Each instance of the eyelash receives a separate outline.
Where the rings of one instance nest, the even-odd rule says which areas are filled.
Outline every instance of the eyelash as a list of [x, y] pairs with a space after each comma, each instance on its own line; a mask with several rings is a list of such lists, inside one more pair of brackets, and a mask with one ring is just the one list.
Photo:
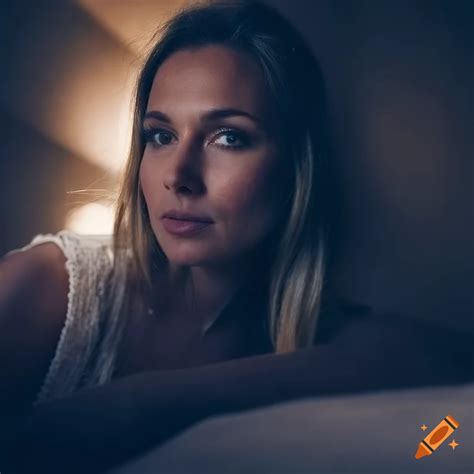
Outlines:
[[[212, 140], [224, 135], [234, 135], [241, 144], [239, 145], [226, 145], [216, 144], [217, 147], [232, 150], [237, 150], [247, 148], [250, 144], [250, 140], [241, 132], [235, 129], [231, 128], [218, 128], [215, 133]], [[144, 141], [151, 144], [155, 148], [160, 148], [167, 145], [157, 144], [155, 140], [155, 136], [160, 133], [164, 133], [169, 135], [173, 134], [164, 129], [156, 128], [144, 128], [142, 131]]]

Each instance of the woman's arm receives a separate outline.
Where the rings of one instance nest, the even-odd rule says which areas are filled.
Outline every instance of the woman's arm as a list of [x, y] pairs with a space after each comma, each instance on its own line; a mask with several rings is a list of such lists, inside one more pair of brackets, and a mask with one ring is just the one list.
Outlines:
[[[446, 332], [420, 330], [409, 325], [391, 324], [367, 321], [350, 326], [334, 343], [282, 355], [268, 354], [189, 369], [143, 373], [118, 380], [104, 386], [84, 391], [72, 397], [39, 406], [26, 417], [15, 420], [1, 445], [10, 447], [9, 463], [15, 472], [38, 470], [48, 472], [99, 472], [112, 467], [166, 440], [185, 428], [209, 416], [255, 408], [282, 401], [325, 394], [356, 392], [407, 386], [465, 382], [472, 380], [472, 362], [463, 367], [463, 349], [470, 355], [472, 340], [450, 340]], [[7, 467], [0, 464], [1, 471], [9, 473]]]

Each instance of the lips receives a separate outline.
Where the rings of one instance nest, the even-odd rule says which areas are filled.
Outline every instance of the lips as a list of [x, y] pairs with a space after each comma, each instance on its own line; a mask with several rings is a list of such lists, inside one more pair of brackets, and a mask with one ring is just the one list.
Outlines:
[[167, 232], [174, 235], [187, 237], [196, 235], [205, 229], [211, 226], [212, 222], [193, 221], [176, 219], [168, 217], [164, 217], [160, 220], [162, 220], [163, 226]]
[[199, 222], [208, 223], [212, 223], [213, 221], [211, 218], [205, 215], [172, 209], [166, 212], [162, 215], [162, 219], [164, 218], [177, 220], [184, 221]]

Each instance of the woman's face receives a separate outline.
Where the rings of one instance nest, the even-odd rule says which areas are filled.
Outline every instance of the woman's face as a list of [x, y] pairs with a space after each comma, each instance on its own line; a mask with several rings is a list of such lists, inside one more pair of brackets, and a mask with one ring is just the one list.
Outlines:
[[[281, 204], [287, 190], [281, 188], [285, 177], [281, 169], [282, 156], [278, 154], [275, 114], [267, 98], [262, 72], [257, 64], [250, 56], [223, 46], [207, 46], [197, 49], [180, 51], [173, 54], [162, 64], [154, 78], [143, 124], [146, 144], [140, 168], [140, 181], [155, 237], [171, 264], [195, 266], [218, 265], [243, 256], [258, 244], [272, 231], [281, 212]], [[163, 214], [172, 209], [206, 217], [213, 222], [187, 232], [185, 228], [190, 223], [162, 218]]]

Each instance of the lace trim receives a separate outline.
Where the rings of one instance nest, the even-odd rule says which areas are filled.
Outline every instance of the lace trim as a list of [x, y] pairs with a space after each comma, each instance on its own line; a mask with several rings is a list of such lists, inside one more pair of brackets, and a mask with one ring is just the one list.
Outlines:
[[110, 246], [103, 244], [111, 237], [91, 236], [84, 236], [64, 230], [56, 234], [41, 234], [37, 236], [26, 246], [13, 252], [22, 251], [43, 243], [54, 243], [61, 249], [66, 259], [65, 266], [68, 276], [69, 284], [67, 309], [65, 322], [61, 331], [54, 355], [48, 368], [45, 378], [34, 403], [36, 405], [45, 401], [69, 395], [88, 382], [84, 380], [86, 368], [90, 362], [99, 341], [102, 312], [102, 307], [106, 294], [107, 271], [112, 269]]
[[39, 404], [43, 398], [48, 398], [48, 393], [50, 392], [59, 369], [61, 357], [64, 352], [65, 343], [67, 335], [73, 322], [73, 308], [76, 297], [76, 289], [78, 285], [77, 267], [74, 262], [78, 262], [76, 250], [73, 246], [68, 245], [68, 241], [64, 237], [62, 233], [58, 233], [56, 237], [52, 235], [38, 236], [33, 240], [32, 244], [42, 243], [47, 239], [55, 243], [63, 252], [66, 258], [65, 266], [68, 274], [69, 284], [67, 310], [65, 323], [61, 331], [60, 337], [56, 349], [55, 354], [50, 364], [45, 378], [36, 399], [35, 404]]

